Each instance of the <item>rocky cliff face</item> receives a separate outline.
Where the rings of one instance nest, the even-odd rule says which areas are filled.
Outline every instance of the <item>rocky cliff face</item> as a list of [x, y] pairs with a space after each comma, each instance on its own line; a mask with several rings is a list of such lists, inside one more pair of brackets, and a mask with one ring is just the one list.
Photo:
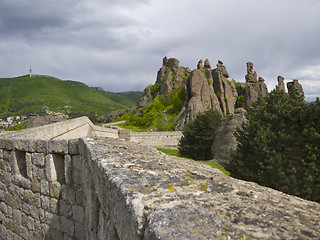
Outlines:
[[213, 161], [223, 166], [225, 166], [229, 163], [231, 151], [236, 149], [238, 143], [235, 138], [234, 134], [237, 128], [241, 127], [244, 122], [246, 122], [246, 118], [245, 116], [246, 110], [242, 108], [237, 108], [233, 114], [221, 120], [216, 129], [214, 133], [214, 140], [212, 148], [213, 157]]
[[189, 76], [191, 71], [189, 68], [180, 67], [177, 59], [173, 58], [169, 58], [169, 60], [166, 56], [163, 60], [163, 63], [157, 74], [156, 82], [154, 86], [148, 86], [145, 90], [142, 99], [139, 101], [138, 106], [144, 108], [148, 106], [157, 95], [166, 95], [170, 93], [173, 89], [177, 90], [184, 86], [186, 80]]
[[[210, 109], [218, 110], [224, 117], [234, 113], [236, 108], [243, 107], [247, 109], [251, 106], [253, 102], [257, 100], [260, 95], [264, 97], [268, 95], [268, 90], [263, 78], [258, 76], [253, 69], [254, 65], [251, 61], [247, 63], [247, 75], [245, 76], [246, 82], [236, 85], [244, 90], [244, 95], [238, 92], [234, 81], [229, 80], [229, 74], [222, 61], [219, 60], [215, 69], [212, 69], [209, 59], [199, 61], [196, 69], [192, 71], [188, 68], [180, 67], [178, 59], [164, 57], [162, 66], [158, 72], [155, 84], [146, 88], [143, 96], [138, 105], [139, 108], [146, 108], [156, 96], [161, 95], [165, 96], [176, 90], [183, 88], [185, 89], [185, 99], [184, 104], [180, 112], [174, 120], [177, 123], [176, 130], [182, 130], [187, 122], [194, 119], [199, 112], [204, 112]], [[294, 81], [287, 84], [289, 94], [295, 89], [303, 96], [303, 89], [296, 79]], [[285, 91], [284, 77], [278, 76], [278, 87]], [[243, 97], [243, 104], [237, 104], [239, 97]]]
[[176, 130], [181, 130], [189, 120], [193, 120], [199, 112], [204, 112], [212, 108], [218, 111], [224, 115], [234, 113], [235, 105], [237, 98], [237, 92], [234, 83], [228, 80], [229, 75], [222, 61], [218, 61], [217, 68], [212, 70], [209, 60], [205, 59], [204, 67], [202, 59], [198, 62], [197, 68], [191, 72], [191, 74], [186, 83], [186, 97], [184, 106], [176, 119], [177, 123]]
[[257, 74], [253, 69], [253, 63], [248, 61], [247, 66], [247, 75], [245, 76], [246, 82], [245, 87], [244, 106], [247, 110], [252, 104], [252, 103], [256, 101], [260, 95], [264, 97], [268, 96], [268, 90], [263, 78], [261, 76], [257, 81]]

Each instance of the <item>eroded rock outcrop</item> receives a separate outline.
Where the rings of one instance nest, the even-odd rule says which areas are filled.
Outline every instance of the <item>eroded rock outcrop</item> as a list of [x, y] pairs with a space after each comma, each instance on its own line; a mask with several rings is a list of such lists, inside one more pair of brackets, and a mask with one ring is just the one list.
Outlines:
[[214, 140], [212, 148], [213, 157], [213, 161], [225, 167], [230, 161], [230, 157], [231, 151], [236, 149], [238, 143], [235, 138], [234, 134], [237, 128], [241, 127], [241, 126], [246, 120], [245, 114], [246, 110], [242, 108], [239, 108], [235, 110], [234, 114], [228, 116], [221, 120], [221, 121], [218, 125], [214, 134]]
[[197, 65], [197, 69], [201, 69], [200, 70], [204, 68], [203, 64], [203, 60], [201, 59], [200, 59]]
[[211, 69], [211, 65], [208, 59], [206, 59], [204, 63], [204, 68], [208, 68]]
[[221, 110], [224, 115], [233, 113], [235, 108], [235, 103], [237, 99], [237, 92], [235, 86], [226, 78], [229, 78], [229, 74], [226, 69], [226, 68], [223, 64], [223, 62], [219, 60], [217, 64], [217, 68], [212, 71], [213, 80], [213, 84], [214, 90], [218, 97], [220, 105]]
[[179, 67], [179, 60], [174, 58], [170, 58], [164, 57], [162, 66], [159, 70], [157, 74], [156, 82], [153, 90], [156, 91], [152, 93], [151, 86], [147, 87], [144, 92], [142, 99], [138, 102], [138, 107], [144, 108], [151, 104], [153, 99], [158, 95], [165, 95], [169, 94], [174, 89], [178, 89], [184, 86], [184, 78], [188, 77], [191, 71], [189, 68]]
[[279, 75], [277, 79], [278, 83], [278, 89], [285, 92], [285, 90], [284, 77], [280, 76]]
[[208, 110], [212, 107], [221, 112], [221, 110], [218, 104], [218, 99], [213, 89], [211, 72], [208, 70], [203, 71], [199, 69], [194, 69], [191, 73], [189, 78], [186, 84], [186, 96], [185, 103], [179, 114], [176, 119], [177, 123], [176, 129], [182, 129], [189, 120], [193, 120], [199, 112], [204, 112]]
[[293, 80], [292, 82], [288, 82], [287, 85], [289, 95], [290, 94], [293, 92], [297, 91], [300, 96], [304, 97], [304, 92], [302, 86], [299, 82], [298, 80]]
[[197, 65], [197, 69], [192, 72], [186, 83], [186, 97], [184, 106], [176, 119], [178, 124], [177, 125], [176, 130], [181, 130], [189, 120], [193, 120], [198, 113], [213, 109], [218, 111], [223, 115], [231, 114], [234, 112], [238, 94], [234, 83], [228, 80], [229, 75], [226, 68], [220, 60], [218, 61], [216, 69], [212, 70], [209, 60], [207, 58], [203, 67], [201, 59]]
[[138, 107], [142, 108], [146, 108], [148, 105], [152, 103], [152, 95], [151, 88], [149, 87], [147, 87], [144, 91], [143, 95], [141, 99], [138, 104]]
[[253, 69], [253, 63], [248, 61], [247, 66], [247, 74], [245, 77], [246, 81], [245, 92], [244, 101], [244, 105], [245, 109], [247, 109], [251, 106], [253, 102], [255, 102], [258, 98], [260, 96], [266, 97], [268, 94], [268, 90], [263, 78], [259, 76], [259, 80], [257, 82], [257, 74]]

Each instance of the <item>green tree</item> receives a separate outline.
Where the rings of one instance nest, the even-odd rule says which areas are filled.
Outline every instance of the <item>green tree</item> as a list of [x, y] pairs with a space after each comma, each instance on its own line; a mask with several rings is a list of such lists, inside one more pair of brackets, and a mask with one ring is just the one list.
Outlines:
[[180, 155], [188, 156], [196, 160], [207, 160], [212, 158], [212, 152], [211, 150], [213, 142], [213, 134], [215, 130], [217, 125], [221, 119], [221, 116], [219, 112], [212, 110], [203, 113], [199, 113], [194, 120], [189, 121], [186, 125], [183, 130], [183, 135], [181, 139], [178, 147]]
[[320, 103], [318, 98], [317, 103], [305, 103], [303, 99], [297, 94], [293, 94], [289, 96], [282, 91], [276, 89], [270, 93], [267, 98], [259, 98], [248, 112], [247, 116], [248, 122], [244, 124], [242, 129], [238, 129], [236, 133], [236, 137], [239, 143], [236, 150], [232, 155], [228, 169], [234, 177], [256, 182], [262, 185], [266, 186], [311, 200], [320, 201]]

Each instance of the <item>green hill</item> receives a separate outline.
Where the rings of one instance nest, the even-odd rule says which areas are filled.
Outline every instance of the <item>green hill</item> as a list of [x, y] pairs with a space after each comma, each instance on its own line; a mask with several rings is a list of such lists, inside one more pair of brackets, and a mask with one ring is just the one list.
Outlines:
[[109, 92], [107, 92], [99, 88], [91, 88], [83, 83], [69, 80], [65, 81], [49, 76], [35, 76], [29, 77], [28, 75], [14, 78], [0, 78], [0, 116], [17, 115], [27, 115], [31, 113], [43, 113], [43, 107], [46, 106], [55, 111], [61, 111], [63, 106], [69, 106], [71, 116], [87, 115], [91, 113], [99, 114], [103, 114], [107, 112], [127, 108], [133, 106], [136, 102], [130, 93], [126, 97], [126, 95]]

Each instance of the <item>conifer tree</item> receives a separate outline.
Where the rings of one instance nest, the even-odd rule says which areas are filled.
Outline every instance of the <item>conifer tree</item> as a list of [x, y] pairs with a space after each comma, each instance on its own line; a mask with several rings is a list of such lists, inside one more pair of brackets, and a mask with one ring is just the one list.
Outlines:
[[306, 103], [299, 94], [290, 94], [290, 96], [277, 89], [270, 93], [267, 98], [259, 98], [248, 112], [247, 116], [248, 122], [244, 124], [242, 129], [238, 129], [236, 133], [236, 138], [239, 143], [236, 150], [232, 155], [228, 169], [234, 177], [256, 182], [262, 185], [270, 187], [281, 191], [308, 199], [320, 202], [320, 102], [318, 98], [316, 103]]
[[199, 113], [194, 120], [189, 121], [186, 125], [183, 130], [183, 136], [180, 141], [179, 146], [179, 151], [181, 155], [188, 156], [196, 160], [207, 160], [212, 158], [212, 152], [211, 150], [213, 142], [214, 134], [213, 134], [217, 125], [221, 118], [221, 116], [219, 112], [213, 110], [209, 110], [203, 113]]

